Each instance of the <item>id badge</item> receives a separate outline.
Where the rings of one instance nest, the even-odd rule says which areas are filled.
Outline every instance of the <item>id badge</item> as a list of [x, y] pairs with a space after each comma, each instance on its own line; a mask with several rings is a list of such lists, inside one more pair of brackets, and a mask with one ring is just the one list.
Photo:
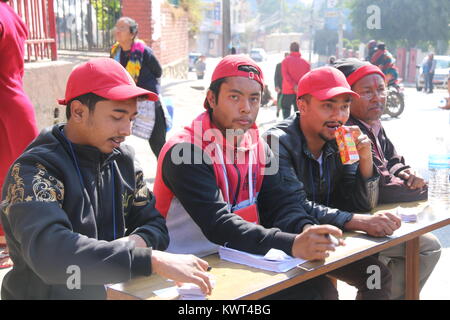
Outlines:
[[254, 224], [259, 224], [259, 215], [256, 203], [252, 205], [248, 206], [237, 210], [232, 213], [234, 213], [238, 215], [243, 219], [249, 222], [256, 223]]

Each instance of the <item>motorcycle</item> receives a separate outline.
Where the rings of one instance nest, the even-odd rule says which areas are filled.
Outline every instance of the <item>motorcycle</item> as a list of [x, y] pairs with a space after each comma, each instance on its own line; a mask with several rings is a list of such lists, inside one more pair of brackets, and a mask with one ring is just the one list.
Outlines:
[[398, 117], [404, 110], [405, 105], [404, 94], [404, 88], [402, 83], [400, 79], [396, 79], [398, 80], [388, 82], [386, 104], [383, 113], [388, 115], [392, 117]]

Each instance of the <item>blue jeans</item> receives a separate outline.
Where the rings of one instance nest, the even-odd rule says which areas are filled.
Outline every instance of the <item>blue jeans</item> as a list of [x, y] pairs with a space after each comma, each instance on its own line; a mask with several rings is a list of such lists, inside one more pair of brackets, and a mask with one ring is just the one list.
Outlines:
[[433, 83], [434, 73], [429, 73], [425, 74], [425, 84], [424, 91], [427, 92], [433, 92]]

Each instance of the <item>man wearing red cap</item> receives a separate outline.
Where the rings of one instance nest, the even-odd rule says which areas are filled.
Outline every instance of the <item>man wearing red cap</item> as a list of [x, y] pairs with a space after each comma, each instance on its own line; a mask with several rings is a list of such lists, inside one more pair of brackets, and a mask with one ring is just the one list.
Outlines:
[[297, 87], [299, 81], [301, 77], [307, 73], [311, 69], [310, 65], [306, 60], [302, 58], [300, 51], [300, 46], [298, 42], [293, 42], [290, 46], [290, 55], [285, 58], [282, 62], [282, 92], [283, 96], [281, 104], [282, 111], [284, 120], [285, 119], [290, 116], [292, 107], [295, 107], [296, 103], [296, 99]]
[[[334, 248], [331, 242], [325, 235], [329, 233], [337, 237], [342, 234], [338, 228], [328, 225], [314, 226], [304, 231], [304, 226], [316, 224], [315, 212], [321, 208], [302, 207], [305, 197], [301, 189], [286, 187], [279, 174], [276, 161], [259, 134], [255, 122], [259, 109], [264, 85], [262, 72], [254, 61], [243, 55], [228, 55], [218, 64], [212, 75], [212, 80], [204, 105], [207, 110], [196, 118], [191, 125], [172, 137], [164, 146], [159, 157], [154, 189], [157, 209], [166, 217], [170, 238], [169, 252], [195, 254], [201, 256], [217, 252], [218, 246], [225, 246], [256, 254], [265, 254], [273, 247], [293, 256], [312, 260], [325, 258]], [[269, 298], [311, 299], [316, 298], [337, 299], [337, 292], [326, 277], [319, 277]]]
[[[383, 73], [378, 67], [356, 59], [342, 59], [335, 62], [335, 67], [344, 73], [353, 90], [359, 94], [358, 98], [353, 99], [351, 106], [351, 115], [348, 121], [348, 125], [355, 125], [371, 139], [373, 161], [380, 176], [378, 204], [415, 201], [427, 199], [427, 187], [425, 181], [419, 176], [405, 163], [405, 159], [397, 153], [393, 144], [387, 136], [380, 119], [386, 103], [386, 97], [385, 78]], [[392, 297], [395, 299], [404, 298], [404, 277], [405, 255], [405, 244], [381, 252], [380, 259], [389, 265], [393, 275]], [[420, 237], [420, 288], [422, 288], [440, 258], [441, 246], [437, 238], [429, 233]]]
[[70, 75], [67, 84], [65, 98], [58, 103], [66, 104], [67, 124], [60, 124], [43, 131], [18, 159], [13, 164], [7, 175], [2, 195], [3, 200], [0, 211], [14, 267], [3, 279], [1, 294], [2, 299], [102, 299], [106, 297], [105, 284], [126, 281], [135, 276], [148, 276], [153, 272], [177, 281], [197, 283], [205, 293], [210, 293], [211, 285], [206, 271], [208, 263], [193, 256], [174, 255], [159, 251], [166, 249], [169, 241], [164, 219], [154, 207], [155, 199], [146, 187], [142, 172], [134, 162], [134, 151], [130, 148], [120, 146], [126, 136], [130, 135], [131, 124], [137, 113], [137, 99], [145, 98], [153, 100], [158, 99], [155, 93], [137, 87], [129, 74], [118, 62], [108, 58], [99, 58], [84, 63], [75, 68]]
[[[371, 235], [380, 237], [392, 234], [400, 225], [400, 219], [390, 214], [370, 215], [354, 214], [342, 210], [355, 211], [364, 211], [372, 209], [376, 205], [378, 190], [378, 175], [372, 161], [370, 147], [370, 140], [356, 127], [349, 127], [345, 129], [351, 132], [358, 151], [360, 162], [343, 166], [335, 139], [335, 131], [348, 120], [351, 100], [359, 96], [350, 89], [343, 73], [331, 67], [322, 67], [309, 72], [299, 81], [297, 104], [300, 112], [268, 130], [265, 135], [269, 144], [280, 161], [280, 172], [285, 183], [305, 190], [312, 205], [324, 208], [329, 214], [319, 215], [318, 223], [327, 223], [345, 230], [357, 230], [366, 232]], [[369, 257], [334, 271], [329, 274], [358, 288], [357, 299], [390, 299], [390, 271], [375, 257]], [[372, 265], [377, 265], [381, 271], [382, 284], [380, 288], [372, 290], [367, 287], [367, 268]]]

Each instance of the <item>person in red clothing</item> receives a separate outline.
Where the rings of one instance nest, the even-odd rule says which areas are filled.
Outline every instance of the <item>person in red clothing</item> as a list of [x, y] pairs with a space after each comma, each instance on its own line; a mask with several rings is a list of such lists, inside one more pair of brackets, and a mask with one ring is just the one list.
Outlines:
[[[6, 0], [0, 0], [0, 51], [2, 55], [2, 59], [0, 59], [0, 190], [3, 185], [5, 176], [10, 166], [13, 162], [23, 151], [30, 142], [37, 136], [38, 132], [35, 116], [35, 112], [31, 102], [23, 90], [24, 58], [24, 44], [28, 34], [27, 27], [21, 19], [6, 2]], [[12, 263], [9, 257], [7, 247], [0, 255], [0, 269], [10, 267]], [[5, 248], [6, 244], [3, 229], [0, 224], [0, 246]]]
[[283, 96], [282, 98], [281, 107], [284, 119], [290, 116], [292, 107], [296, 108], [296, 101], [297, 85], [302, 76], [309, 72], [311, 68], [310, 64], [304, 59], [301, 56], [299, 44], [297, 42], [293, 42], [290, 46], [290, 55], [283, 60], [282, 65], [282, 92]]
[[[159, 157], [154, 189], [157, 210], [165, 217], [170, 238], [168, 252], [191, 254], [201, 257], [217, 252], [220, 245], [255, 254], [265, 254], [272, 248], [281, 250], [290, 255], [310, 260], [323, 259], [334, 249], [331, 242], [324, 234], [330, 233], [337, 237], [343, 235], [338, 228], [330, 225], [317, 225], [316, 215], [323, 213], [320, 208], [308, 206], [304, 192], [299, 188], [286, 187], [277, 167], [278, 161], [260, 136], [255, 121], [260, 108], [264, 82], [262, 71], [256, 63], [245, 55], [228, 55], [219, 62], [212, 75], [211, 83], [204, 104], [205, 110], [189, 125], [169, 139], [162, 149]], [[327, 277], [321, 276], [271, 295], [268, 299], [338, 299], [337, 291]]]

